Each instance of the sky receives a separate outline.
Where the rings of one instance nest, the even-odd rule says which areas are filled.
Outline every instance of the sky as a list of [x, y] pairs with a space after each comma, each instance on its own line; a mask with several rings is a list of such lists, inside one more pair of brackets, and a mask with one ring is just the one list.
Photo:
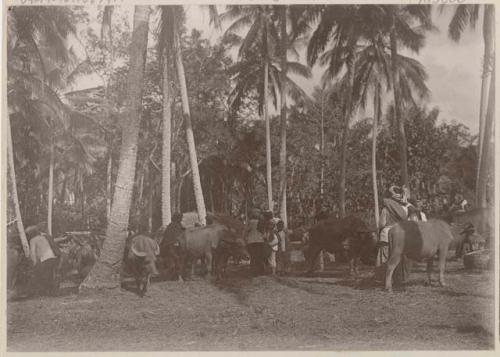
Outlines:
[[[481, 85], [481, 62], [484, 49], [482, 38], [481, 20], [474, 31], [466, 29], [459, 43], [454, 42], [448, 37], [447, 28], [454, 8], [449, 6], [441, 14], [436, 8], [433, 12], [433, 21], [438, 30], [433, 33], [428, 33], [425, 46], [418, 54], [404, 53], [420, 61], [426, 69], [429, 77], [427, 83], [431, 93], [427, 106], [431, 108], [438, 106], [441, 112], [440, 119], [449, 122], [455, 121], [464, 124], [475, 134], [478, 130], [479, 105]], [[187, 6], [187, 15], [186, 24], [188, 28], [195, 28], [203, 32], [203, 36], [210, 39], [216, 38], [221, 35], [215, 30], [210, 28], [209, 23], [208, 13], [200, 10], [198, 6]], [[295, 78], [307, 93], [311, 93], [313, 87], [319, 84], [322, 72], [322, 68], [317, 67], [313, 69], [313, 77], [308, 80]], [[369, 107], [365, 114], [370, 116]]]

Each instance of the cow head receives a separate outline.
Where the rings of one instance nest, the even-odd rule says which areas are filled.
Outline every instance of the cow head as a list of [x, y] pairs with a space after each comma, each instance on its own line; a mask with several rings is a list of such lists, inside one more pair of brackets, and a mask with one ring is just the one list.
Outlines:
[[143, 252], [139, 251], [132, 244], [131, 250], [135, 258], [138, 265], [137, 267], [139, 271], [141, 276], [149, 275], [150, 274], [153, 276], [157, 276], [159, 275], [158, 271], [156, 267], [156, 255], [159, 255], [159, 247], [152, 253]]
[[249, 254], [246, 245], [245, 241], [241, 238], [235, 238], [231, 236], [227, 236], [221, 240], [220, 247], [226, 250], [237, 260], [249, 260]]

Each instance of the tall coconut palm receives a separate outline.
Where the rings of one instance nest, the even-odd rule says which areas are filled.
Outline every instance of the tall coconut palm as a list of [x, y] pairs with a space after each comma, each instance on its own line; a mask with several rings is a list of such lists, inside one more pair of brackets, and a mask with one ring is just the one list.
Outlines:
[[[391, 90], [391, 80], [390, 65], [392, 61], [383, 37], [376, 31], [374, 37], [370, 40], [370, 44], [363, 48], [358, 54], [354, 92], [355, 101], [363, 108], [366, 108], [367, 98], [370, 92], [373, 94], [373, 107], [374, 111], [372, 137], [372, 178], [374, 198], [375, 216], [376, 227], [379, 227], [379, 216], [376, 159], [377, 135], [377, 129], [382, 113], [382, 92], [387, 92]], [[398, 71], [401, 79], [400, 83], [403, 103], [414, 104], [420, 99], [425, 99], [429, 96], [429, 91], [425, 83], [427, 76], [423, 66], [416, 60], [400, 55], [397, 60], [398, 66]]]
[[135, 6], [132, 37], [130, 48], [130, 62], [127, 80], [127, 115], [123, 117], [122, 128], [122, 139], [119, 164], [111, 212], [106, 232], [106, 237], [100, 257], [89, 274], [79, 288], [115, 288], [120, 286], [120, 276], [122, 260], [128, 226], [131, 201], [135, 175], [139, 126], [141, 115], [142, 91], [147, 45], [150, 11], [149, 6]]
[[25, 256], [29, 257], [30, 252], [29, 249], [29, 245], [25, 234], [19, 203], [17, 191], [13, 152], [12, 138], [10, 124], [10, 119], [5, 122], [7, 122], [7, 154], [8, 158], [7, 167], [7, 191], [8, 197], [7, 212], [8, 224], [15, 221]]
[[406, 185], [409, 189], [409, 181], [407, 160], [407, 144], [404, 121], [402, 117], [402, 105], [400, 79], [397, 62], [399, 49], [398, 44], [415, 52], [417, 52], [423, 47], [425, 39], [425, 31], [433, 29], [431, 18], [431, 5], [381, 5], [380, 8], [384, 14], [381, 26], [385, 32], [389, 34], [390, 39], [391, 59], [392, 84], [394, 100], [395, 114], [399, 135], [401, 175], [401, 184]]
[[[354, 6], [324, 6], [322, 11], [320, 11], [318, 24], [310, 40], [307, 51], [308, 63], [313, 66], [321, 54], [320, 63], [328, 66], [323, 81], [335, 81], [336, 78], [344, 69], [347, 75], [347, 81], [344, 89], [345, 97], [343, 101], [343, 122], [340, 164], [339, 201], [341, 218], [345, 216], [345, 194], [349, 121], [354, 111], [353, 100], [353, 91], [356, 61], [356, 50], [359, 42], [363, 37], [365, 26], [364, 20], [360, 15], [360, 10], [364, 7]], [[331, 43], [332, 47], [325, 49]]]
[[247, 5], [233, 5], [228, 7], [228, 11], [221, 15], [222, 19], [237, 19], [226, 31], [226, 33], [235, 33], [245, 27], [250, 27], [239, 49], [239, 57], [241, 59], [248, 55], [251, 49], [258, 50], [263, 64], [263, 78], [262, 113], [265, 124], [266, 142], [266, 180], [268, 207], [270, 211], [274, 211], [274, 204], [272, 192], [272, 175], [271, 154], [270, 125], [268, 111], [269, 64], [269, 55], [271, 50], [272, 43], [270, 43], [269, 32], [276, 33], [276, 28], [270, 23], [271, 19], [271, 7], [264, 5], [255, 6]]
[[[185, 121], [186, 135], [187, 141], [193, 181], [193, 186], [196, 204], [200, 223], [205, 226], [206, 220], [206, 209], [202, 189], [199, 171], [198, 162], [190, 112], [186, 81], [179, 34], [177, 22], [174, 22], [174, 55], [181, 96], [182, 107]], [[174, 21], [178, 21], [175, 17]]]
[[[476, 204], [484, 207], [486, 203], [486, 179], [480, 175], [485, 171], [481, 166], [484, 152], [489, 142], [488, 136], [492, 134], [485, 130], [487, 126], [491, 126], [491, 124], [486, 124], [486, 122], [491, 83], [495, 84], [492, 75], [495, 56], [495, 18], [494, 5], [490, 4], [477, 5], [471, 4], [463, 4], [454, 7], [454, 13], [448, 29], [449, 36], [455, 41], [459, 41], [463, 32], [468, 24], [473, 29], [475, 29], [481, 10], [483, 14], [483, 37], [484, 47], [483, 60], [482, 79], [480, 103], [479, 122], [478, 163], [476, 181]], [[442, 6], [441, 11], [446, 7]]]
[[162, 162], [162, 226], [167, 226], [171, 221], [172, 210], [171, 205], [171, 169], [172, 113], [173, 92], [171, 83], [172, 79], [172, 54], [174, 47], [174, 36], [175, 32], [174, 25], [174, 8], [163, 6], [161, 8], [161, 17], [159, 29], [159, 38], [158, 42], [163, 74], [162, 78], [163, 96], [163, 119]]
[[[53, 91], [53, 87], [62, 82], [62, 75], [76, 57], [67, 43], [68, 38], [76, 32], [72, 22], [71, 12], [63, 7], [54, 7], [53, 9], [25, 7], [14, 7], [9, 11], [8, 18], [9, 41], [8, 46], [9, 88], [10, 98], [17, 97], [14, 101], [9, 100], [9, 106], [15, 111], [16, 106], [24, 106], [28, 103], [21, 103], [26, 96], [16, 94], [18, 89], [30, 91], [32, 97], [28, 102], [43, 105], [43, 111], [51, 111], [51, 117], [56, 116], [63, 124], [67, 124], [67, 115], [69, 111]], [[54, 163], [54, 152], [53, 135], [50, 137], [50, 159], [48, 197], [47, 222], [48, 233], [52, 234], [53, 177]], [[56, 126], [51, 125], [52, 135]], [[50, 123], [55, 121], [51, 118]]]
[[288, 225], [287, 218], [287, 173], [286, 169], [287, 157], [286, 145], [287, 131], [286, 104], [286, 92], [287, 60], [288, 37], [287, 30], [287, 6], [282, 6], [279, 8], [280, 34], [280, 50], [281, 64], [280, 81], [281, 85], [280, 98], [280, 149], [280, 159], [279, 163], [280, 179], [280, 197], [280, 216], [284, 224], [285, 229]]
[[[269, 95], [273, 98], [276, 104], [276, 93], [279, 89], [281, 108], [281, 137], [280, 160], [280, 215], [286, 222], [286, 95], [293, 96], [296, 100], [298, 96], [305, 96], [304, 92], [292, 81], [287, 76], [287, 72], [292, 71], [307, 77], [310, 76], [310, 70], [296, 62], [287, 62], [287, 50], [290, 44], [286, 30], [286, 7], [272, 6], [228, 6], [228, 11], [221, 16], [223, 20], [236, 19], [225, 32], [236, 36], [241, 29], [248, 27], [248, 31], [240, 43], [239, 52], [240, 61], [230, 70], [236, 77], [236, 86], [230, 98], [233, 108], [238, 108], [243, 95], [256, 84], [261, 83], [257, 90], [260, 95], [260, 106], [266, 129], [266, 180], [268, 203], [269, 210], [273, 210], [271, 158], [270, 125], [268, 111]], [[274, 57], [278, 48], [280, 49], [280, 57], [279, 66], [275, 65]], [[279, 12], [281, 35], [278, 35], [277, 24], [275, 20], [278, 16]], [[264, 78], [259, 80], [257, 73]], [[277, 72], [276, 67], [281, 67]]]
[[[110, 93], [112, 72], [114, 63], [114, 54], [112, 30], [112, 19], [114, 8], [113, 6], [105, 6], [104, 8], [101, 29], [101, 40], [103, 40], [108, 51], [105, 61], [106, 63], [106, 77], [107, 79], [105, 85], [106, 115], [111, 122], [111, 97]], [[109, 219], [111, 211], [112, 191], [111, 173], [113, 165], [111, 145], [110, 146], [108, 152], [107, 178], [106, 187], [106, 218]]]

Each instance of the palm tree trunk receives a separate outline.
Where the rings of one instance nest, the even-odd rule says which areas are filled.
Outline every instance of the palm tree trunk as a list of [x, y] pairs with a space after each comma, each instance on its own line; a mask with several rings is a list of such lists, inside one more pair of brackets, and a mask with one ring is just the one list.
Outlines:
[[[490, 158], [490, 144], [493, 133], [493, 128], [495, 113], [495, 83], [492, 79], [490, 83], [488, 105], [485, 121], [484, 130], [484, 136], [482, 146], [483, 146], [481, 160], [479, 163], [480, 171], [477, 188], [478, 199], [478, 206], [483, 208], [487, 206], [487, 198], [488, 174], [492, 161]], [[492, 76], [494, 79], [495, 70], [493, 70]]]
[[164, 54], [163, 63], [163, 125], [162, 158], [162, 226], [166, 227], [171, 221], [172, 210], [171, 205], [171, 144], [172, 134], [171, 130], [172, 124], [172, 113], [171, 109], [172, 97], [172, 92], [170, 83], [171, 79], [169, 76], [170, 64], [170, 55], [167, 48]]
[[353, 112], [352, 107], [352, 100], [353, 102], [352, 94], [354, 83], [354, 72], [355, 64], [354, 60], [352, 60], [348, 70], [349, 82], [349, 93], [347, 93], [347, 98], [344, 110], [344, 120], [342, 133], [341, 156], [340, 161], [341, 168], [340, 172], [339, 193], [340, 217], [342, 218], [346, 216], [345, 205], [346, 176], [347, 166], [347, 156], [348, 142], [349, 126], [350, 118]]
[[286, 86], [287, 64], [287, 39], [286, 24], [287, 6], [281, 6], [281, 22], [280, 27], [281, 45], [280, 43], [281, 51], [281, 68], [280, 79], [281, 83], [280, 100], [281, 107], [280, 116], [281, 135], [280, 158], [280, 216], [286, 228], [287, 226], [287, 172], [286, 168], [287, 160], [287, 151], [286, 147], [287, 131], [286, 104]]
[[53, 199], [53, 182], [54, 160], [54, 141], [53, 134], [51, 138], [50, 149], [50, 155], [49, 176], [48, 199], [47, 223], [47, 233], [52, 236], [52, 221]]
[[111, 211], [112, 189], [112, 155], [110, 149], [109, 151], [109, 155], [108, 159], [107, 172], [106, 193], [106, 217], [108, 223], [109, 221]]
[[7, 211], [8, 223], [15, 220], [25, 256], [29, 258], [30, 252], [29, 245], [26, 237], [22, 220], [18, 197], [15, 172], [13, 149], [11, 128], [10, 127], [10, 119], [6, 120], [7, 130], [7, 139], [8, 143], [7, 152], [8, 158], [7, 169], [8, 173], [7, 180], [8, 187], [7, 188], [8, 198], [7, 203]]
[[143, 81], [147, 46], [148, 26], [150, 11], [149, 6], [135, 6], [133, 29], [130, 51], [130, 62], [126, 93], [128, 114], [123, 116], [124, 120], [122, 128], [122, 140], [120, 154], [120, 159], [114, 193], [114, 197], [104, 243], [99, 259], [79, 288], [116, 288], [120, 286], [120, 276], [123, 254], [127, 232], [133, 190], [137, 156], [137, 148], [142, 102], [142, 85]]
[[320, 197], [323, 202], [324, 194], [324, 173], [325, 169], [324, 154], [325, 139], [324, 130], [324, 93], [325, 89], [323, 86], [321, 101], [320, 133], [320, 152], [321, 156], [320, 183]]
[[372, 145], [372, 177], [373, 185], [374, 203], [375, 225], [378, 232], [379, 224], [379, 201], [378, 196], [377, 177], [376, 156], [378, 125], [380, 119], [381, 111], [380, 84], [376, 84], [375, 92], [374, 97], [374, 111], [373, 122]]
[[483, 179], [481, 175], [482, 170], [481, 166], [482, 158], [484, 154], [483, 150], [488, 143], [485, 138], [488, 134], [485, 127], [485, 123], [489, 102], [489, 92], [490, 84], [492, 81], [492, 69], [494, 62], [494, 35], [495, 31], [494, 22], [494, 9], [493, 5], [484, 5], [483, 35], [484, 45], [483, 66], [480, 109], [479, 128], [478, 153], [478, 163], [476, 177], [476, 204], [481, 207], [484, 203], [483, 201], [484, 193], [480, 191], [485, 188], [480, 186]]
[[392, 86], [394, 95], [395, 117], [398, 128], [399, 136], [400, 156], [401, 178], [401, 184], [406, 186], [409, 190], [409, 182], [407, 162], [407, 143], [405, 131], [405, 125], [401, 111], [401, 100], [399, 82], [399, 74], [397, 60], [398, 53], [397, 50], [397, 44], [395, 28], [393, 28], [390, 33], [391, 60], [392, 74]]
[[148, 197], [148, 219], [147, 226], [148, 232], [152, 232], [153, 218], [153, 212], [154, 186], [154, 182], [152, 172], [148, 169], [149, 173], [148, 177], [149, 185], [148, 183], [149, 188]]
[[[111, 83], [114, 61], [114, 52], [112, 38], [112, 16], [114, 8], [113, 6], [104, 6], [103, 17], [101, 31], [101, 38], [105, 43], [109, 51], [109, 57], [106, 62], [106, 75], [107, 79], [105, 87], [106, 115], [111, 122], [111, 98], [110, 93]], [[106, 218], [108, 223], [111, 211], [112, 193], [112, 140], [109, 140], [110, 144], [108, 148], [109, 159], [108, 157], [107, 175], [106, 196]]]
[[263, 113], [265, 124], [266, 146], [266, 180], [267, 188], [268, 208], [270, 211], [274, 211], [274, 207], [272, 191], [272, 177], [271, 154], [270, 126], [268, 111], [268, 100], [267, 96], [268, 80], [268, 63], [266, 59], [264, 70], [264, 101], [263, 106], [264, 108]]
[[188, 98], [186, 81], [181, 50], [179, 35], [177, 32], [175, 36], [176, 47], [175, 54], [177, 71], [180, 88], [183, 111], [183, 113], [185, 120], [187, 141], [192, 172], [194, 194], [200, 223], [205, 226], [206, 222], [206, 211], [201, 184], [196, 150], [191, 118]]

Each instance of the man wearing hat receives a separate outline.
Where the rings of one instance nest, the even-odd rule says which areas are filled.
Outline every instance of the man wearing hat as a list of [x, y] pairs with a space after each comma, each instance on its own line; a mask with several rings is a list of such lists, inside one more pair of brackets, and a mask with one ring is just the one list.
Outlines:
[[31, 288], [34, 295], [38, 294], [43, 295], [52, 295], [56, 293], [58, 286], [56, 276], [56, 269], [58, 264], [58, 260], [56, 254], [49, 241], [50, 238], [41, 233], [37, 226], [31, 226], [26, 229], [26, 234], [29, 241], [30, 249], [30, 257], [34, 265], [34, 273]]
[[[407, 188], [393, 185], [389, 189], [389, 197], [383, 199], [383, 206], [380, 217], [380, 227], [382, 227], [379, 238], [379, 248], [377, 256], [376, 265], [378, 267], [387, 262], [389, 255], [389, 243], [388, 234], [393, 225], [400, 221], [408, 219], [408, 199], [409, 193]], [[406, 268], [409, 268], [406, 263], [406, 259], [403, 258], [395, 272], [396, 280], [399, 275], [403, 281], [406, 279], [407, 273]]]
[[249, 212], [249, 220], [244, 235], [250, 257], [250, 267], [252, 275], [256, 276], [264, 274], [266, 259], [267, 257], [265, 253], [266, 247], [264, 236], [265, 228], [260, 210], [254, 209]]

